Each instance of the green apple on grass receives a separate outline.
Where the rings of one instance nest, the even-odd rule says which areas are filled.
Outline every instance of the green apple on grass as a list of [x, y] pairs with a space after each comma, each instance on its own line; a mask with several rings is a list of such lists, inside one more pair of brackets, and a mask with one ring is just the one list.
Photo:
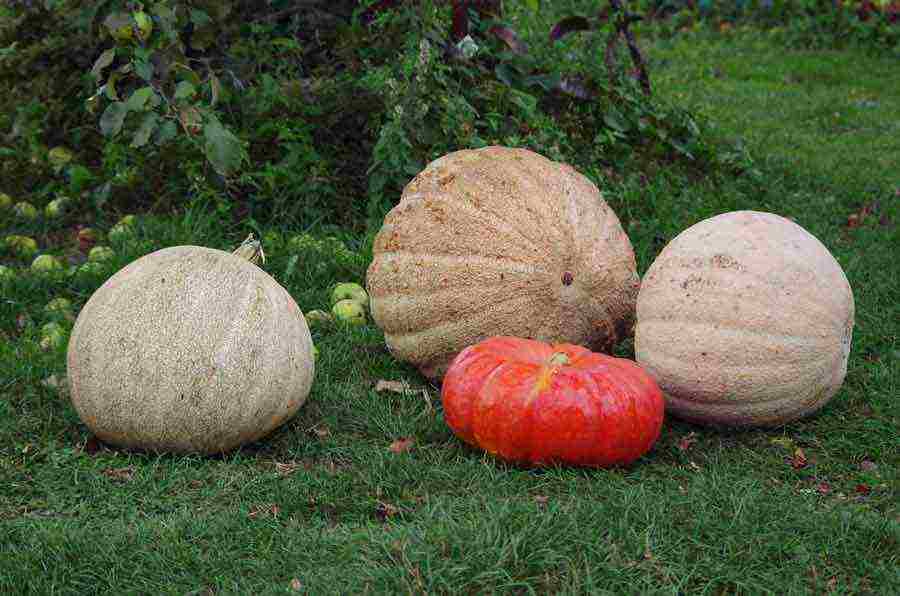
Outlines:
[[365, 325], [366, 321], [366, 314], [365, 309], [361, 303], [355, 300], [345, 299], [337, 302], [332, 309], [332, 313], [337, 320], [348, 325], [357, 326]]
[[60, 261], [55, 257], [48, 254], [44, 254], [35, 258], [31, 265], [32, 271], [39, 273], [47, 273], [61, 271], [63, 267]]
[[52, 219], [62, 216], [71, 200], [63, 195], [47, 204], [44, 211], [47, 218]]
[[104, 262], [112, 259], [115, 255], [114, 249], [110, 248], [109, 246], [94, 246], [89, 252], [88, 257], [88, 261], [93, 262]]
[[304, 315], [307, 322], [310, 327], [318, 327], [333, 322], [332, 316], [324, 311], [320, 310], [311, 310]]
[[335, 304], [343, 300], [352, 300], [360, 303], [364, 308], [368, 309], [369, 297], [365, 289], [360, 284], [350, 282], [348, 283], [341, 283], [336, 286], [332, 293], [332, 303]]
[[6, 237], [5, 242], [6, 247], [15, 255], [25, 258], [31, 258], [38, 251], [38, 246], [35, 240], [29, 237], [17, 235], [11, 235]]
[[15, 204], [14, 211], [17, 217], [28, 220], [35, 220], [38, 216], [38, 211], [33, 205], [25, 201], [20, 202]]
[[58, 323], [52, 322], [44, 325], [41, 330], [41, 335], [40, 346], [42, 350], [48, 351], [52, 349], [57, 349], [63, 346], [65, 341], [65, 329]]

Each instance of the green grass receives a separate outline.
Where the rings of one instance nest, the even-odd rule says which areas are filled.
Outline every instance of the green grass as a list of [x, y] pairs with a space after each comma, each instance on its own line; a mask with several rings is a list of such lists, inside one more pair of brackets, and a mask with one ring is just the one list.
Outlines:
[[[849, 52], [787, 52], [752, 34], [727, 39], [700, 37], [657, 43], [651, 50], [656, 91], [709, 117], [721, 139], [745, 139], [761, 176], [697, 178], [673, 168], [648, 178], [627, 175], [605, 191], [626, 224], [644, 272], [665, 241], [704, 217], [734, 209], [762, 209], [789, 216], [823, 240], [844, 268], [854, 290], [857, 312], [850, 366], [844, 388], [819, 415], [774, 431], [715, 432], [669, 419], [656, 449], [628, 470], [515, 469], [460, 445], [443, 423], [438, 392], [387, 354], [377, 328], [316, 330], [313, 337], [321, 352], [313, 393], [296, 418], [265, 440], [223, 457], [175, 457], [90, 448], [89, 434], [62, 393], [40, 382], [65, 370], [64, 350], [44, 354], [37, 345], [44, 304], [60, 294], [81, 305], [105, 276], [67, 282], [24, 275], [4, 288], [0, 324], [0, 592], [71, 594], [265, 594], [290, 592], [295, 578], [307, 593], [773, 593], [888, 593], [900, 591], [900, 522], [898, 483], [900, 281], [896, 259], [900, 252], [900, 71], [893, 60]], [[267, 270], [289, 289], [304, 310], [326, 307], [331, 280], [361, 280], [366, 258], [338, 265], [271, 250]], [[238, 243], [245, 230], [221, 230], [210, 215], [174, 218], [145, 219], [138, 242], [122, 247], [109, 271], [159, 246], [186, 243], [225, 247]], [[407, 396], [374, 392], [377, 379], [407, 379], [427, 393]], [[877, 201], [877, 209], [852, 230], [846, 227], [848, 216]], [[397, 455], [388, 449], [393, 440], [413, 437], [413, 449]], [[799, 447], [810, 462], [797, 470], [790, 462]]]

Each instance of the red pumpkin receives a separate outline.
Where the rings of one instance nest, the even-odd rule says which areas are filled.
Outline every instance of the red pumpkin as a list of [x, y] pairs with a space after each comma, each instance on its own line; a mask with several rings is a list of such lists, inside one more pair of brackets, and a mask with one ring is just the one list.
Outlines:
[[569, 344], [552, 345], [533, 340], [510, 337], [493, 337], [465, 349], [454, 359], [443, 381], [442, 396], [446, 421], [455, 434], [463, 440], [505, 460], [525, 464], [549, 464], [556, 463], [598, 467], [628, 464], [648, 452], [659, 436], [663, 420], [664, 400], [660, 389], [652, 378], [634, 362], [593, 352], [583, 347]]

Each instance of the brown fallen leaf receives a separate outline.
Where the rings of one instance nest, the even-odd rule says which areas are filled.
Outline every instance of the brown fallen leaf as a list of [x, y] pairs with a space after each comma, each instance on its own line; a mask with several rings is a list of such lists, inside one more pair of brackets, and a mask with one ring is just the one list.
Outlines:
[[30, 316], [25, 312], [20, 312], [16, 317], [16, 328], [20, 331], [24, 330], [28, 326], [31, 321]]
[[256, 506], [247, 514], [249, 518], [263, 517], [269, 515], [276, 519], [280, 511], [280, 507], [274, 503], [265, 504]]
[[398, 454], [402, 453], [407, 452], [411, 449], [415, 441], [411, 438], [406, 439], [399, 439], [392, 442], [388, 449], [392, 452]]
[[411, 394], [416, 392], [409, 385], [407, 381], [403, 380], [398, 381], [382, 380], [377, 380], [375, 387], [375, 391], [380, 393], [385, 391], [403, 394]]
[[323, 426], [318, 426], [313, 428], [313, 431], [318, 437], [323, 438], [327, 437], [331, 435], [330, 428]]
[[396, 515], [400, 512], [399, 508], [389, 503], [385, 502], [379, 502], [375, 508], [375, 513], [379, 520], [383, 521]]
[[806, 467], [808, 464], [808, 460], [802, 448], [797, 448], [794, 452], [791, 464], [794, 469], [800, 469]]
[[686, 435], [680, 438], [678, 445], [679, 450], [684, 451], [682, 452], [689, 450], [692, 445], [696, 442], [696, 433], [692, 431]]
[[534, 495], [534, 500], [537, 504], [542, 506], [547, 504], [548, 500], [549, 500], [548, 496], [544, 495]]
[[132, 466], [121, 468], [109, 468], [102, 470], [102, 474], [115, 481], [126, 482], [132, 480], [135, 470]]
[[300, 468], [301, 464], [295, 461], [281, 463], [283, 462], [275, 462], [274, 466], [277, 474], [282, 477], [285, 477], [290, 475]]
[[298, 578], [293, 578], [290, 583], [290, 586], [293, 591], [297, 592], [301, 591], [303, 586], [301, 582]]

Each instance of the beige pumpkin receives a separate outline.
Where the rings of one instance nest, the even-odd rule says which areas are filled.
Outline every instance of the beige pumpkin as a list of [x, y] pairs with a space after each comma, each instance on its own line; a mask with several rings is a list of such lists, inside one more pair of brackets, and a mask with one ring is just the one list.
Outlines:
[[374, 258], [366, 274], [372, 317], [385, 334], [387, 346], [394, 355], [417, 366], [428, 377], [441, 378], [452, 359], [466, 347], [494, 335], [509, 335], [557, 343], [573, 343], [604, 351], [632, 331], [635, 303], [639, 282], [632, 247], [617, 218], [593, 183], [570, 167], [527, 150], [496, 147], [457, 151], [433, 161], [405, 187], [399, 204], [389, 212], [373, 245]]
[[260, 268], [248, 261], [244, 246], [233, 254], [192, 245], [163, 249], [138, 259], [116, 273], [92, 295], [76, 320], [68, 348], [68, 371], [73, 405], [84, 423], [102, 440], [116, 445], [160, 451], [213, 453], [224, 452], [260, 438], [288, 420], [307, 399], [314, 376], [313, 345], [304, 317], [289, 293]]
[[819, 241], [795, 222], [770, 213], [741, 211], [722, 214], [700, 222], [681, 233], [666, 246], [644, 276], [637, 303], [635, 350], [637, 361], [657, 380], [665, 395], [667, 412], [694, 422], [728, 426], [777, 426], [817, 411], [835, 395], [845, 377], [854, 321], [854, 302], [851, 288], [839, 264]]

